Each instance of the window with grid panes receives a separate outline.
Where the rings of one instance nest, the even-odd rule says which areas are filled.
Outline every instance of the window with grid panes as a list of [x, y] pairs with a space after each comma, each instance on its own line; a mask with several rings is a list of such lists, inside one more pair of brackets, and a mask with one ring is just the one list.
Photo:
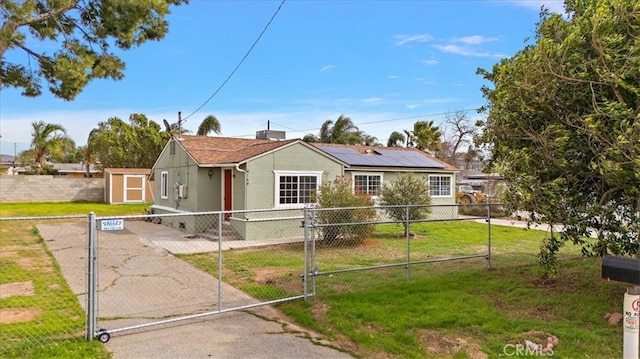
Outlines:
[[354, 174], [353, 179], [354, 193], [359, 194], [366, 194], [370, 196], [378, 196], [380, 192], [382, 180], [382, 176], [378, 174]]
[[434, 175], [429, 177], [429, 185], [430, 195], [433, 197], [448, 197], [452, 196], [452, 176], [440, 176]]
[[282, 173], [276, 175], [277, 197], [277, 206], [282, 206], [280, 207], [301, 205], [315, 202], [315, 194], [317, 190], [319, 181], [319, 174], [308, 174]]

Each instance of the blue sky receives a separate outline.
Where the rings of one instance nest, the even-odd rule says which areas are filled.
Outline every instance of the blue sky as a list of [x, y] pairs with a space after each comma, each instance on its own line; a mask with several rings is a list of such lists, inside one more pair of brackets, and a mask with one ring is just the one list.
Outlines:
[[[189, 4], [172, 8], [169, 33], [163, 40], [118, 53], [126, 63], [125, 78], [119, 81], [95, 80], [71, 103], [46, 94], [36, 98], [22, 97], [17, 89], [5, 88], [0, 93], [0, 153], [11, 154], [29, 148], [32, 121], [61, 124], [78, 145], [84, 145], [91, 129], [112, 116], [127, 120], [131, 113], [141, 113], [161, 125], [163, 119], [176, 123], [180, 110], [186, 128], [194, 132], [207, 115], [215, 115], [221, 124], [222, 136], [253, 138], [256, 131], [267, 129], [286, 131], [287, 138], [300, 138], [309, 133], [316, 134], [324, 121], [337, 119], [341, 114], [349, 117], [362, 130], [384, 144], [391, 132], [412, 128], [414, 122], [421, 120], [443, 121], [445, 115], [464, 110], [470, 118], [478, 118], [475, 109], [486, 103], [479, 89], [488, 84], [476, 72], [477, 68], [490, 69], [503, 58], [512, 56], [531, 42], [541, 5], [546, 5], [553, 11], [562, 12], [563, 1], [478, 1], [316, 1], [286, 0], [256, 45], [251, 49], [282, 1], [233, 1], [191, 0]], [[12, 50], [4, 60], [27, 63], [26, 54]]]

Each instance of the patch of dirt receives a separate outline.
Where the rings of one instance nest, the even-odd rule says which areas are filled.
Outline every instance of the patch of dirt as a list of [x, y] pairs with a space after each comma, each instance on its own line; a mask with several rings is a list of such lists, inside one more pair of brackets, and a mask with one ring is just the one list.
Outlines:
[[[476, 253], [486, 253], [487, 251], [487, 246], [485, 245], [479, 245], [477, 246], [473, 246], [473, 250], [474, 249]], [[491, 254], [493, 255], [502, 254], [501, 252], [492, 247], [491, 250]]]
[[4, 308], [0, 310], [0, 323], [4, 324], [24, 322], [30, 321], [34, 319], [44, 311], [40, 308]]
[[452, 337], [444, 334], [436, 330], [422, 330], [419, 335], [419, 339], [423, 347], [429, 352], [438, 355], [455, 355], [461, 352], [466, 352], [467, 356], [472, 359], [484, 359], [489, 358], [487, 354], [481, 351], [480, 345], [472, 338], [464, 336], [460, 336]]
[[[53, 270], [50, 265], [51, 261], [49, 257], [45, 256], [42, 252], [42, 247], [34, 245], [26, 245], [21, 247], [17, 246], [5, 246], [0, 253], [0, 258], [13, 262], [22, 268], [29, 270], [38, 269], [46, 270], [49, 272]], [[25, 255], [34, 254], [30, 256]]]
[[488, 298], [494, 302], [494, 306], [500, 311], [509, 315], [509, 316], [535, 318], [541, 320], [550, 321], [557, 320], [558, 314], [554, 308], [550, 306], [543, 306], [531, 307], [523, 305], [519, 302], [507, 302], [499, 298]]
[[255, 269], [255, 276], [254, 281], [257, 283], [274, 285], [290, 293], [297, 293], [301, 292], [301, 281], [299, 274], [295, 274], [288, 270], [277, 267], [261, 267]]
[[41, 270], [45, 273], [53, 272], [53, 267], [52, 269], [50, 258], [43, 256], [39, 256], [37, 257], [27, 257], [16, 259], [15, 263], [24, 269], [31, 270]]
[[27, 281], [25, 282], [16, 282], [10, 283], [0, 284], [0, 299], [7, 298], [13, 296], [31, 296], [35, 295], [35, 289], [32, 281]]

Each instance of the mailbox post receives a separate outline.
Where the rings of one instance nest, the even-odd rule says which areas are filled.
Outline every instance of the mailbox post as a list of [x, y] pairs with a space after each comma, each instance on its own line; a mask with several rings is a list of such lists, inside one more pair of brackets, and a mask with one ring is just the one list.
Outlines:
[[604, 256], [602, 262], [602, 279], [611, 280], [624, 283], [629, 284], [627, 291], [624, 295], [623, 310], [623, 359], [639, 359], [640, 331], [640, 258], [631, 258], [611, 256]]

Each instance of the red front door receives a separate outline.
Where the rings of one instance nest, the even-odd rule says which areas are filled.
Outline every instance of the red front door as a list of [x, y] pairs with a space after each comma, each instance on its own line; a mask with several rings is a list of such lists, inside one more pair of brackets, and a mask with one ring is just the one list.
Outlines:
[[[225, 169], [224, 172], [224, 211], [231, 211], [232, 209], [232, 169]], [[231, 217], [231, 213], [225, 213], [224, 219], [227, 220]]]

